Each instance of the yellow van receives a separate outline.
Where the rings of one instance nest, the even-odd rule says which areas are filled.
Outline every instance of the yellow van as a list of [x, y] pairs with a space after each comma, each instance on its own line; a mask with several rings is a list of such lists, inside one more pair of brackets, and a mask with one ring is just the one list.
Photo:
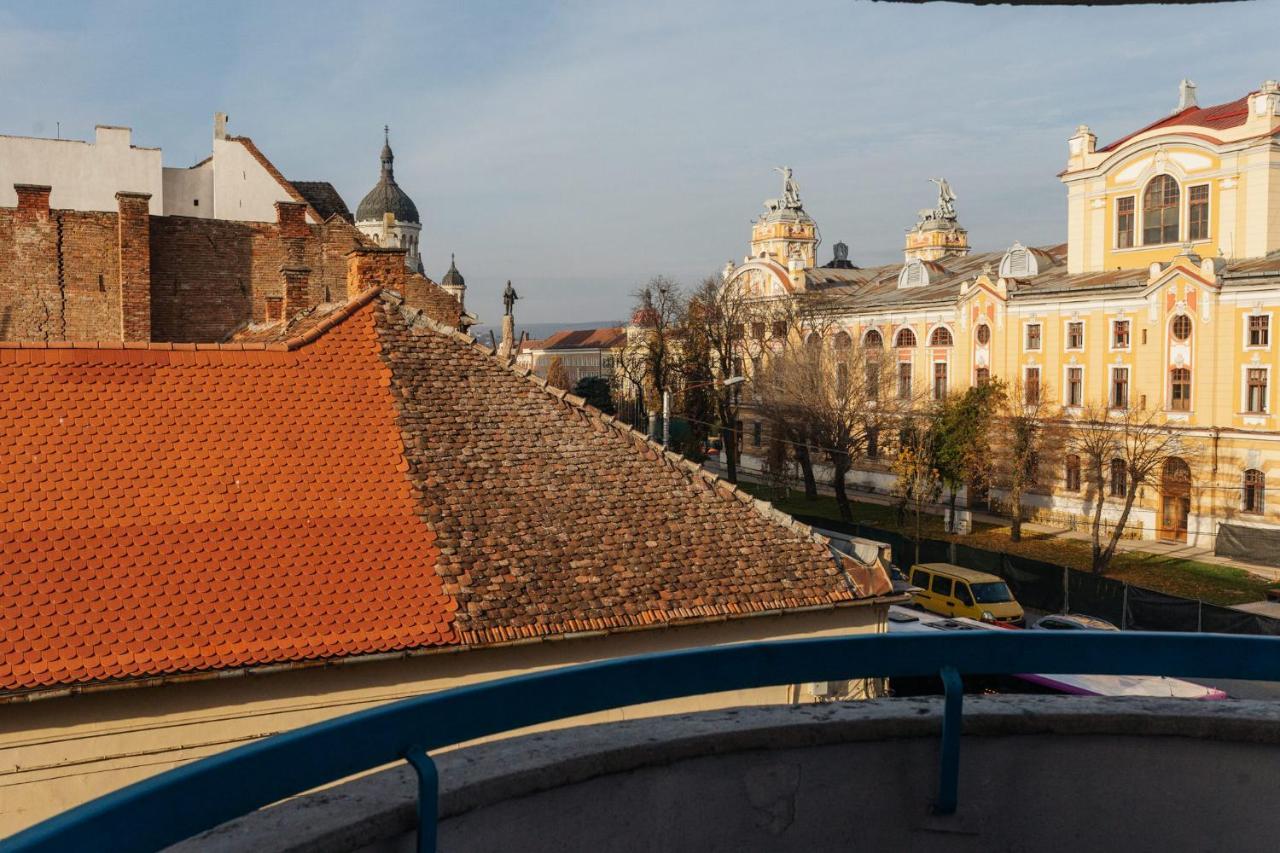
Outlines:
[[946, 563], [915, 564], [910, 571], [910, 583], [919, 590], [912, 593], [912, 603], [930, 612], [945, 616], [961, 616], [988, 622], [1000, 622], [1023, 626], [1024, 613], [1004, 581], [995, 575]]

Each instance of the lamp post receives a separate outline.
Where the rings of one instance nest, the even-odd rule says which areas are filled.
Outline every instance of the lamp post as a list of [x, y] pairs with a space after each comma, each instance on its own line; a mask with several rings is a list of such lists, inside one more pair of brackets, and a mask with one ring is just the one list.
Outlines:
[[[663, 432], [662, 445], [664, 449], [669, 446], [670, 432], [670, 393], [667, 389], [663, 391]], [[708, 382], [699, 383], [686, 387], [684, 391], [715, 385], [721, 385], [726, 388], [738, 385], [746, 381], [745, 376], [734, 376], [721, 380], [715, 380]]]

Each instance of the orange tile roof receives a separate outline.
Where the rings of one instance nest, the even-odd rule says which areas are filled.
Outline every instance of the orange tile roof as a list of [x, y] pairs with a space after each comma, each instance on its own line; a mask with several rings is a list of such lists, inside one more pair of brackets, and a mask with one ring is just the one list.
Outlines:
[[457, 641], [452, 615], [455, 605], [433, 568], [438, 557], [434, 533], [420, 520], [389, 395], [390, 372], [377, 357], [373, 307], [367, 298], [308, 346], [258, 348], [181, 345], [0, 348], [0, 525], [0, 691], [395, 650]]
[[435, 646], [479, 644], [848, 602], [889, 592], [888, 578], [837, 565], [824, 542], [802, 526], [545, 382], [513, 368], [464, 334], [440, 330], [422, 312], [403, 310], [400, 299], [372, 292], [322, 317], [286, 343], [0, 345], [0, 623], [0, 694], [88, 683], [345, 657]]

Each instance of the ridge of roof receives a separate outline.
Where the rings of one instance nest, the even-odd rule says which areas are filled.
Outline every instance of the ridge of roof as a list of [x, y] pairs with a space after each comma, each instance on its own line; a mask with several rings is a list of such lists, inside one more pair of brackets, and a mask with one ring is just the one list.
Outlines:
[[1156, 120], [1102, 147], [1096, 149], [1097, 153], [1111, 152], [1129, 140], [1149, 131], [1164, 127], [1183, 125], [1200, 127], [1217, 130], [1223, 130], [1238, 126], [1247, 122], [1248, 99], [1253, 91], [1235, 100], [1205, 107], [1191, 106]]
[[830, 550], [831, 540], [768, 502], [754, 497], [740, 487], [684, 457], [665, 448], [658, 442], [631, 426], [589, 404], [584, 398], [553, 386], [529, 368], [517, 365], [514, 358], [498, 356], [497, 350], [466, 333], [433, 320], [422, 312], [404, 308], [401, 300], [394, 306], [409, 322], [410, 328], [418, 326], [452, 339], [487, 357], [495, 364], [528, 382], [581, 416], [593, 419], [631, 446], [635, 450], [665, 463], [667, 468], [683, 475], [689, 484], [712, 490], [727, 500], [734, 500], [751, 508], [760, 516]]

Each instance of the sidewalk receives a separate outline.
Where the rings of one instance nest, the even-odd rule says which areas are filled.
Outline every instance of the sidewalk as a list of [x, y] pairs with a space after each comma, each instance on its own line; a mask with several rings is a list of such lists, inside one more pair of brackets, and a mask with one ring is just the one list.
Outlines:
[[[1142, 539], [1122, 539], [1117, 544], [1117, 551], [1151, 554], [1169, 558], [1184, 559], [1236, 568], [1271, 582], [1280, 581], [1280, 567], [1268, 566], [1215, 555], [1211, 549], [1191, 546], [1181, 543]], [[1056, 537], [1086, 542], [1092, 541], [1087, 530], [1073, 530], [1032, 522], [1023, 522], [1023, 531], [1051, 538]], [[889, 505], [894, 502], [888, 496], [851, 489], [849, 495], [851, 501]], [[975, 510], [972, 514], [973, 521], [1000, 526], [1008, 526], [1009, 518]], [[739, 468], [739, 480], [758, 484], [766, 482], [758, 470]], [[724, 475], [723, 467], [716, 460], [709, 460], [703, 466], [720, 476]], [[818, 483], [819, 494], [833, 496], [834, 490], [827, 484]], [[942, 515], [941, 508], [932, 514]]]

